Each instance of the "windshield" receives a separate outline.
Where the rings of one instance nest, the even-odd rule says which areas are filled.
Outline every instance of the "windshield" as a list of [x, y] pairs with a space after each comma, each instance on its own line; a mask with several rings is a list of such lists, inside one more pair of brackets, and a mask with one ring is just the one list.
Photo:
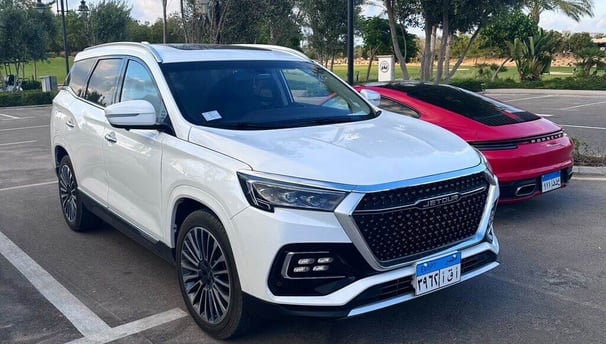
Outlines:
[[321, 67], [309, 62], [271, 61], [222, 61], [220, 62], [196, 62], [163, 64], [162, 69], [174, 97], [181, 112], [189, 122], [205, 126], [230, 129], [272, 129], [349, 122], [369, 119], [377, 116], [370, 107], [361, 99], [359, 95]]

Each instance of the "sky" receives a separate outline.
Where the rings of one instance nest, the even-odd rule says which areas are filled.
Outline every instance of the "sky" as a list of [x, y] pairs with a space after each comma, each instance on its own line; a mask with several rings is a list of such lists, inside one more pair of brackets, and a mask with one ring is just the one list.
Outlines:
[[[551, 30], [577, 32], [606, 33], [606, 0], [594, 0], [594, 18], [585, 17], [578, 23], [562, 14], [557, 12], [545, 12], [541, 15], [540, 26], [545, 29]], [[162, 15], [161, 0], [125, 0], [132, 8], [131, 13], [132, 17], [143, 22], [147, 21], [153, 22]], [[168, 0], [168, 13], [179, 12], [179, 0]], [[369, 15], [376, 15], [382, 12], [381, 8], [375, 7], [374, 9], [370, 8], [365, 9], [365, 13]], [[69, 9], [76, 9], [81, 0], [67, 0], [69, 3]], [[93, 4], [100, 0], [88, 0], [86, 4]]]

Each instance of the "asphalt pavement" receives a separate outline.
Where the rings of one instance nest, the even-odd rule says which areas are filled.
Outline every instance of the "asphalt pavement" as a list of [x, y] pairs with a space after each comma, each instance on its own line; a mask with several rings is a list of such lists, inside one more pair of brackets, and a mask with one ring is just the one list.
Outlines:
[[[83, 337], [101, 342], [128, 343], [212, 343], [217, 342], [204, 334], [187, 315], [180, 295], [174, 267], [105, 224], [87, 233], [76, 233], [69, 230], [61, 215], [49, 147], [49, 107], [0, 108], [0, 343], [47, 343], [84, 342]], [[593, 170], [576, 174], [569, 186], [524, 203], [499, 206], [494, 224], [501, 244], [500, 267], [485, 275], [406, 303], [351, 319], [337, 320], [298, 318], [274, 318], [244, 338], [233, 340], [237, 343], [591, 343], [603, 343], [606, 339], [604, 320], [606, 316], [606, 214], [603, 210], [606, 203], [606, 178]], [[606, 128], [606, 96], [541, 93], [504, 93], [489, 94], [535, 112], [553, 115], [548, 119], [571, 126], [566, 130], [605, 148], [606, 138], [602, 129], [575, 128], [579, 126]]]

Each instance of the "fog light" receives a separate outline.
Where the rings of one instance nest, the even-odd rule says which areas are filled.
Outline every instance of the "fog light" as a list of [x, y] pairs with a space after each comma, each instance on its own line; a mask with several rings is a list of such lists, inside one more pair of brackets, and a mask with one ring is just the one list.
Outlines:
[[[299, 259], [297, 263], [299, 264], [297, 265], [310, 265], [314, 263], [315, 261], [315, 259], [311, 258], [302, 258], [304, 259]], [[319, 260], [318, 262], [320, 263]]]
[[319, 251], [315, 252], [287, 252], [282, 269], [282, 277], [290, 279], [307, 279], [330, 278], [341, 278], [344, 276], [343, 271], [343, 266], [339, 259], [330, 252], [324, 251]]
[[298, 266], [300, 267], [295, 267], [292, 272], [299, 273], [309, 272], [310, 268], [307, 266]]

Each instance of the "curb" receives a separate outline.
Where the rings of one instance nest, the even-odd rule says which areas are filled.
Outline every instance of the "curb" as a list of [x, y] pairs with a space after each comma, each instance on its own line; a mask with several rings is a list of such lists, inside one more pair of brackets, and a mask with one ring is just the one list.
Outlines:
[[604, 166], [597, 167], [587, 166], [574, 166], [572, 171], [576, 174], [587, 176], [588, 175], [595, 176], [599, 176], [606, 177], [606, 167]]
[[486, 94], [536, 94], [559, 95], [589, 96], [606, 96], [606, 91], [600, 90], [571, 90], [549, 89], [487, 89], [481, 93]]

